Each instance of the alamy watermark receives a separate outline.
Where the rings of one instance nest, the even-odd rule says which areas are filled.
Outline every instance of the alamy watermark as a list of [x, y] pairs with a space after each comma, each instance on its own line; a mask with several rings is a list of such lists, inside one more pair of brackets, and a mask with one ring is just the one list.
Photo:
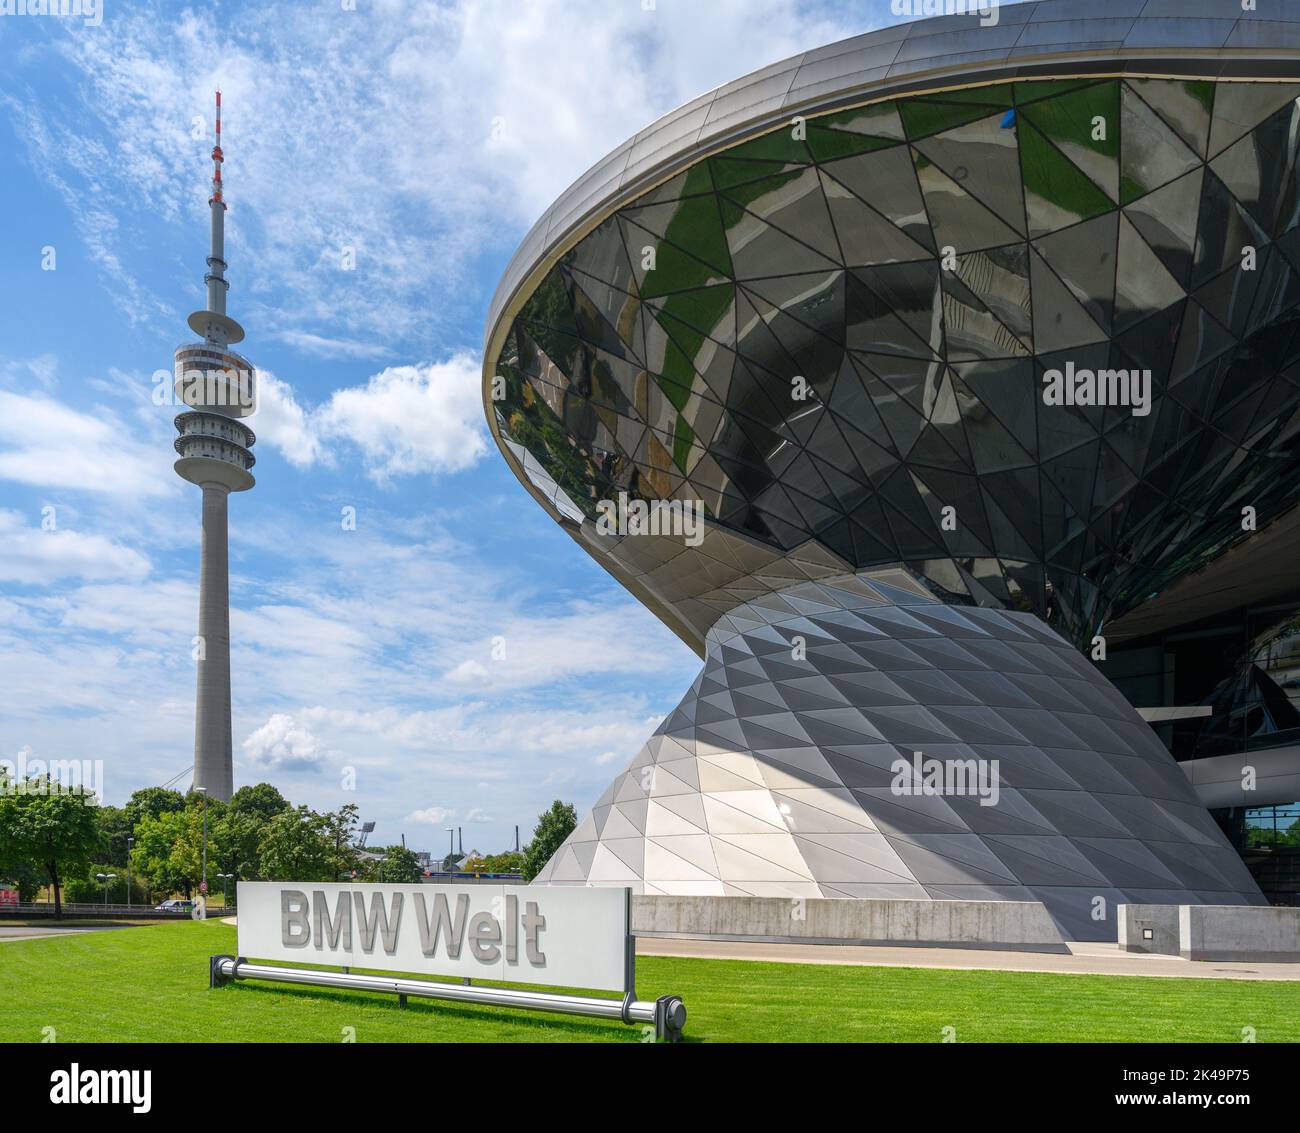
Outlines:
[[679, 537], [690, 547], [698, 546], [704, 539], [704, 506], [701, 500], [647, 501], [628, 498], [627, 493], [620, 491], [617, 501], [601, 500], [595, 506], [600, 515], [595, 524], [597, 533], [603, 535], [659, 535]]
[[943, 760], [925, 757], [921, 751], [914, 751], [912, 761], [900, 757], [892, 762], [890, 768], [894, 775], [890, 785], [891, 794], [904, 797], [925, 796], [978, 797], [980, 806], [996, 806], [1000, 796], [1000, 778], [999, 761], [979, 758]]
[[152, 374], [153, 388], [151, 399], [155, 406], [180, 405], [197, 409], [216, 407], [236, 407], [251, 410], [255, 407], [253, 371], [239, 368], [221, 368], [199, 369], [184, 369], [178, 377], [171, 370], [159, 369]]
[[0, 0], [0, 16], [49, 16], [67, 18], [83, 18], [85, 26], [99, 26], [102, 22], [102, 0]]
[[16, 759], [0, 758], [0, 795], [82, 795], [94, 806], [104, 796], [104, 765], [102, 760], [76, 759], [60, 759], [44, 760], [32, 757], [26, 750], [19, 752]]
[[1129, 406], [1133, 416], [1148, 416], [1151, 410], [1151, 369], [1100, 369], [1076, 368], [1074, 361], [1067, 361], [1064, 371], [1054, 367], [1043, 372], [1043, 403], [1048, 406]]
[[980, 2], [973, 0], [891, 0], [890, 9], [893, 15], [917, 18], [946, 15], [979, 15], [981, 27], [996, 26], [999, 21], [999, 0], [984, 0]]

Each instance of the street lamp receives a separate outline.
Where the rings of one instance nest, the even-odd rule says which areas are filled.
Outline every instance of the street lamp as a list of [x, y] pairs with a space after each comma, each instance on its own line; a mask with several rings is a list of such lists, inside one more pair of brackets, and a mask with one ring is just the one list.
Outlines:
[[207, 889], [207, 876], [206, 872], [207, 856], [207, 825], [206, 821], [207, 799], [207, 787], [196, 787], [193, 789], [203, 797], [202, 825], [202, 882], [200, 888], [200, 895], [206, 895]]
[[96, 873], [96, 879], [104, 882], [104, 906], [107, 907], [108, 901], [108, 894], [109, 882], [117, 877], [115, 873], [101, 873]]
[[232, 873], [219, 873], [215, 876], [223, 880], [223, 909], [228, 909], [227, 882], [236, 876]]
[[127, 905], [129, 910], [131, 906], [131, 853], [134, 841], [134, 836], [126, 836], [127, 856]]

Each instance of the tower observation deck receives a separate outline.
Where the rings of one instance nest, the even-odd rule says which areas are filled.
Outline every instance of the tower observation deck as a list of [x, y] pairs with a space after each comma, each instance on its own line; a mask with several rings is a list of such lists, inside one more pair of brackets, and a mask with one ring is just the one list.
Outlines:
[[225, 205], [222, 180], [221, 95], [216, 93], [214, 167], [210, 199], [211, 241], [205, 277], [207, 306], [189, 316], [188, 325], [203, 341], [179, 346], [174, 353], [175, 394], [185, 409], [176, 416], [176, 473], [202, 489], [202, 523], [194, 764], [194, 786], [215, 800], [228, 801], [233, 791], [228, 560], [228, 495], [253, 488], [254, 432], [241, 420], [255, 412], [255, 367], [230, 347], [244, 338], [242, 326], [227, 314], [224, 245]]

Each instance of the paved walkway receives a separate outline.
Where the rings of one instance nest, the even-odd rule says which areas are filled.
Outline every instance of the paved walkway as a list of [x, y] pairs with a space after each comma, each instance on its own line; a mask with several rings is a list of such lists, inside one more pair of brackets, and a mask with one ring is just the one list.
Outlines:
[[1115, 944], [1070, 943], [1070, 954], [1060, 954], [945, 948], [925, 948], [769, 943], [658, 938], [637, 938], [638, 955], [693, 957], [790, 963], [976, 970], [1018, 971], [1108, 975], [1286, 981], [1300, 981], [1300, 963], [1193, 962], [1174, 957], [1122, 953]]
[[88, 932], [107, 931], [119, 928], [134, 927], [130, 925], [42, 926], [26, 926], [0, 925], [0, 943], [22, 940], [37, 939], [79, 934]]

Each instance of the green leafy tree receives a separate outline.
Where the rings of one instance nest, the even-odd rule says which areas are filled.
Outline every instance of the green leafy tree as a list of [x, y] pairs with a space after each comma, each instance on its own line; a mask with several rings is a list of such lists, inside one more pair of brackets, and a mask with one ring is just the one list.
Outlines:
[[159, 787], [146, 787], [138, 790], [133, 793], [123, 809], [129, 825], [134, 829], [146, 815], [157, 819], [162, 813], [182, 811], [185, 806], [185, 798], [180, 791]]
[[61, 884], [64, 874], [83, 871], [100, 845], [100, 833], [95, 814], [95, 796], [65, 789], [44, 777], [27, 780], [23, 787], [0, 794], [0, 845], [8, 846], [13, 856], [30, 861], [43, 873], [53, 891], [56, 919], [62, 916]]
[[227, 805], [227, 813], [246, 814], [255, 816], [264, 821], [268, 821], [289, 808], [290, 804], [275, 787], [266, 782], [242, 787], [235, 791]]
[[[34, 900], [40, 889], [40, 874], [33, 862], [22, 853], [22, 848], [6, 835], [4, 829], [0, 826], [0, 881], [10, 883], [17, 889], [20, 901], [25, 903]], [[0, 768], [0, 795], [7, 795], [12, 791], [11, 780]]]
[[[40, 872], [29, 860], [7, 857], [0, 861], [0, 880], [8, 883], [18, 890], [19, 902], [28, 903], [34, 901], [39, 894], [42, 882]], [[4, 853], [9, 847], [1, 847], [0, 854]]]
[[367, 879], [378, 883], [397, 884], [415, 883], [419, 881], [423, 871], [416, 853], [401, 845], [387, 847], [384, 858], [369, 863], [369, 867], [366, 872]]
[[155, 892], [167, 894], [182, 890], [188, 894], [189, 880], [178, 871], [173, 861], [172, 852], [174, 844], [184, 836], [186, 825], [185, 812], [168, 810], [155, 815], [145, 813], [135, 828], [135, 842], [131, 857], [133, 871], [149, 879], [149, 886]]
[[349, 803], [335, 812], [318, 813], [303, 805], [279, 813], [268, 823], [258, 847], [261, 875], [268, 880], [334, 881], [350, 878], [353, 869], [359, 870], [360, 862], [353, 843], [357, 824], [357, 806]]
[[127, 839], [133, 835], [133, 824], [125, 808], [101, 805], [96, 808], [96, 816], [101, 842], [97, 855], [102, 862], [115, 868], [125, 869], [128, 851]]
[[525, 865], [525, 857], [523, 853], [514, 850], [487, 856], [485, 860], [486, 871], [496, 873], [522, 873]]
[[215, 837], [219, 849], [214, 860], [210, 849], [210, 863], [215, 860], [221, 872], [234, 874], [236, 879], [253, 880], [262, 877], [259, 847], [269, 820], [262, 818], [256, 811], [238, 810], [230, 806], [215, 826]]
[[[211, 887], [213, 875], [220, 870], [218, 864], [224, 854], [220, 841], [220, 834], [225, 806], [219, 802], [209, 801], [205, 803], [201, 795], [191, 795], [192, 802], [183, 813], [184, 823], [181, 837], [172, 846], [172, 864], [177, 873], [186, 879], [185, 895], [189, 896], [204, 878], [204, 848], [206, 844], [207, 879]], [[204, 835], [206, 804], [206, 840]]]
[[[169, 894], [180, 890], [189, 898], [203, 877], [203, 803], [201, 795], [193, 794], [191, 805], [180, 811], [166, 811], [155, 817], [146, 815], [136, 828], [132, 863], [133, 869], [148, 877], [152, 888]], [[220, 804], [209, 804], [207, 838], [208, 882], [218, 872], [225, 852], [221, 840], [224, 811]]]
[[523, 874], [526, 881], [532, 881], [543, 868], [568, 836], [576, 827], [578, 821], [574, 805], [555, 800], [550, 808], [540, 815], [532, 839], [525, 849]]
[[355, 846], [356, 831], [358, 824], [358, 808], [356, 804], [347, 804], [335, 812], [328, 812], [322, 816], [325, 822], [331, 847], [331, 854], [336, 880], [347, 879], [359, 866], [359, 858]]
[[[125, 868], [110, 862], [92, 863], [83, 875], [66, 880], [64, 884], [64, 897], [68, 902], [99, 903], [105, 900], [105, 884], [96, 874], [116, 875], [108, 884], [108, 902], [113, 903], [125, 903], [127, 896], [127, 880]], [[139, 878], [133, 875], [131, 879], [131, 897], [136, 904], [144, 904], [147, 898]]]
[[326, 817], [305, 806], [301, 805], [276, 815], [267, 825], [259, 846], [261, 875], [269, 880], [294, 881], [332, 881], [337, 879], [337, 862], [332, 831]]

